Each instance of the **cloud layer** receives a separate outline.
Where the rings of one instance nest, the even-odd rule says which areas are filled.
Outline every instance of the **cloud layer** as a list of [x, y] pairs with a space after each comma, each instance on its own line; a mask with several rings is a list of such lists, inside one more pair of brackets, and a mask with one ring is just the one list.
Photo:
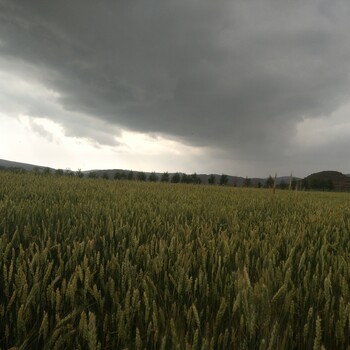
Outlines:
[[[127, 130], [164, 135], [190, 145], [208, 148], [225, 162], [252, 163], [254, 171], [290, 166], [305, 169], [309, 159], [320, 159], [316, 167], [323, 168], [322, 161], [338, 147], [343, 150], [350, 142], [344, 139], [340, 148], [336, 133], [322, 148], [322, 152], [306, 143], [301, 150], [298, 132], [306, 119], [310, 134], [321, 118], [326, 118], [332, 126], [337, 121], [333, 113], [349, 101], [350, 75], [350, 4], [344, 0], [279, 1], [275, 0], [225, 1], [194, 0], [106, 1], [81, 0], [52, 2], [0, 0], [0, 55], [3, 67], [10, 63], [25, 76], [35, 78], [55, 93], [51, 98], [63, 109], [60, 114], [44, 101], [30, 101], [24, 96], [22, 102], [27, 115], [49, 118], [61, 124], [68, 135], [90, 138], [101, 144], [113, 144], [121, 130]], [[329, 164], [336, 166], [350, 160], [345, 151], [340, 153], [338, 165], [334, 160]]]

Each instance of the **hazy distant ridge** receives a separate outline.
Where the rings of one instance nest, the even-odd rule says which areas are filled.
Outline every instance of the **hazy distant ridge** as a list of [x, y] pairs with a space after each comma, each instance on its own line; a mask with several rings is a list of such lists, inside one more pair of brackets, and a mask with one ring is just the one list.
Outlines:
[[[326, 181], [332, 180], [335, 189], [346, 190], [350, 190], [350, 174], [343, 174], [338, 171], [326, 170], [328, 171], [322, 171], [308, 175], [305, 179], [310, 182], [317, 180]], [[23, 169], [27, 171], [32, 171], [36, 168], [41, 170], [48, 169], [52, 172], [58, 169], [50, 168], [45, 166], [11, 161], [10, 160], [0, 159], [0, 168], [16, 168]], [[113, 178], [116, 172], [120, 172], [126, 174], [130, 172], [130, 170], [122, 169], [108, 169], [104, 170], [87, 170], [83, 172], [85, 175], [93, 172], [100, 177], [104, 174], [107, 174], [109, 178]], [[246, 178], [239, 176], [228, 175], [228, 185], [243, 186], [246, 180]], [[250, 185], [255, 187], [259, 185], [264, 186], [267, 178], [250, 178]], [[276, 178], [277, 184], [284, 183], [288, 184], [290, 177], [288, 176], [280, 176]], [[202, 183], [208, 183], [208, 181], [210, 174], [196, 174], [201, 179]], [[220, 181], [221, 174], [214, 174], [215, 178], [215, 183], [219, 183]], [[156, 172], [157, 176], [159, 180], [163, 173]], [[133, 170], [134, 174], [136, 175], [142, 171]], [[144, 172], [147, 177], [152, 173], [150, 172]], [[293, 177], [294, 180], [298, 181], [302, 178]], [[176, 173], [169, 173], [170, 178]], [[180, 172], [178, 173], [182, 174], [184, 173]]]
[[28, 171], [32, 171], [34, 168], [45, 169], [49, 168], [51, 170], [55, 170], [55, 169], [43, 166], [35, 165], [27, 163], [24, 163], [11, 161], [0, 159], [0, 167], [9, 168], [18, 168], [23, 169]]
[[[20, 168], [28, 171], [32, 171], [35, 167], [42, 170], [47, 168], [51, 171], [55, 171], [56, 169], [43, 166], [35, 165], [27, 163], [15, 162], [7, 160], [0, 159], [0, 167], [7, 168]], [[113, 178], [116, 172], [128, 173], [131, 170], [121, 169], [107, 169], [105, 170], [91, 170], [83, 171], [84, 174], [89, 174], [87, 173], [93, 172], [99, 176], [102, 176], [102, 174], [108, 174], [109, 178]], [[238, 176], [228, 175], [228, 184], [231, 185], [241, 186], [245, 183], [246, 178]], [[251, 186], [257, 186], [259, 183], [263, 186], [267, 178], [250, 178]], [[201, 179], [202, 183], [208, 183], [208, 179], [211, 174], [196, 174]], [[288, 183], [290, 178], [289, 176], [281, 176], [276, 179], [277, 184], [283, 182]], [[219, 183], [221, 174], [214, 174], [217, 183]], [[156, 172], [159, 179], [163, 173]], [[147, 177], [152, 173], [150, 172], [144, 172]], [[135, 175], [136, 175], [142, 171], [133, 171]], [[293, 177], [294, 180], [299, 180], [302, 178]], [[176, 173], [169, 173], [170, 178]], [[183, 174], [182, 171], [178, 173]]]

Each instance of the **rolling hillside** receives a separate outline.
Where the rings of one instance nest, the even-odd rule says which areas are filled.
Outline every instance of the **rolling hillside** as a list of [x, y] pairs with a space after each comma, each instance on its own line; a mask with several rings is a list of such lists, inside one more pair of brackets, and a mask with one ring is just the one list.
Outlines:
[[308, 186], [308, 187], [318, 189], [330, 189], [340, 191], [350, 191], [350, 177], [339, 172], [335, 171], [322, 171], [320, 172], [314, 173], [306, 177], [305, 180]]

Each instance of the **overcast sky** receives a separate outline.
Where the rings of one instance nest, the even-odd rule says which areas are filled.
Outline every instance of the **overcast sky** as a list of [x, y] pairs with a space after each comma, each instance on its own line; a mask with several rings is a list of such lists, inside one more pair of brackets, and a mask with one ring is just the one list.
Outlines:
[[224, 173], [243, 176], [267, 176], [271, 174], [305, 176], [312, 172], [331, 169], [350, 174], [350, 2], [346, 0], [216, 0], [91, 0], [31, 1], [0, 0], [0, 158], [55, 167], [76, 169], [117, 168], [150, 171], [178, 171], [204, 173]]

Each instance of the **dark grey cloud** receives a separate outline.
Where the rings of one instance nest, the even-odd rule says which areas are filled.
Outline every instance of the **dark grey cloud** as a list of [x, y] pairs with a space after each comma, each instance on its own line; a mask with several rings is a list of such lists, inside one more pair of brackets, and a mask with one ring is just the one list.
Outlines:
[[[75, 120], [60, 119], [59, 115], [55, 116], [71, 135], [94, 137], [94, 122], [84, 123], [82, 116], [86, 115], [107, 126], [105, 132], [95, 137], [100, 142], [113, 143], [113, 136], [107, 136], [111, 126], [131, 130], [169, 135], [192, 145], [210, 147], [220, 153], [223, 158], [250, 161], [265, 160], [269, 167], [290, 159], [304, 163], [304, 156], [297, 157], [298, 148], [293, 144], [297, 123], [304, 119], [329, 115], [349, 99], [350, 77], [350, 4], [344, 0], [279, 1], [275, 0], [224, 1], [194, 0], [136, 0], [102, 1], [82, 0], [49, 2], [45, 1], [14, 1], [0, 0], [0, 54], [3, 59], [23, 61], [32, 66], [38, 79], [60, 94], [56, 100]], [[40, 115], [42, 104], [32, 104], [32, 114]], [[45, 115], [49, 117], [50, 111], [45, 109]]]

